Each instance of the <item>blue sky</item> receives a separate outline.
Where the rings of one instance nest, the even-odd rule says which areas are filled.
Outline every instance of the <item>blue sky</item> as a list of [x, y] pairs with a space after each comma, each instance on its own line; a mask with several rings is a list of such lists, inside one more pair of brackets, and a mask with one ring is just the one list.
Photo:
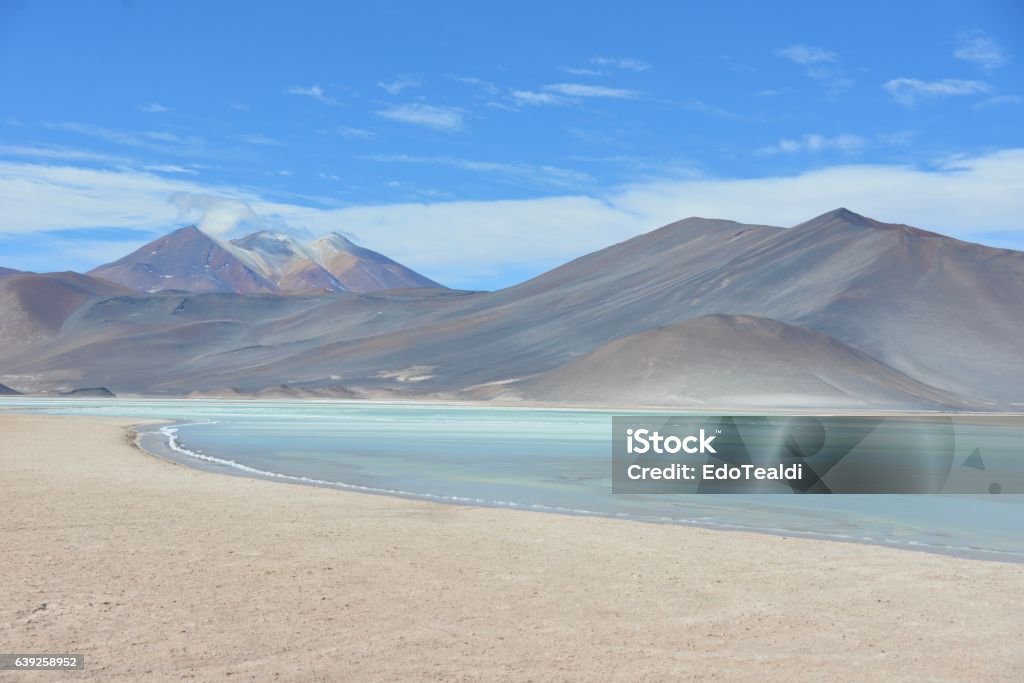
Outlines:
[[1024, 248], [1024, 78], [1024, 6], [1017, 2], [849, 3], [604, 3], [219, 3], [137, 2], [0, 2], [0, 242], [0, 265], [37, 270], [86, 269], [121, 255], [156, 235], [193, 221], [224, 239], [257, 229], [281, 229], [304, 237], [339, 230], [449, 285], [479, 288], [502, 287], [573, 257], [692, 214], [790, 225], [841, 205], [881, 219], [911, 223], [987, 244]]

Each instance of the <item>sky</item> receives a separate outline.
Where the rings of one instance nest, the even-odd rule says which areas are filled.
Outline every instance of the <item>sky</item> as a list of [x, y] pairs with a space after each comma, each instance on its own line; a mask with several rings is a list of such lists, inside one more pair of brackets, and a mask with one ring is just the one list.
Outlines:
[[492, 289], [508, 286], [591, 251], [692, 215], [789, 226], [841, 206], [883, 221], [906, 223], [992, 246], [1024, 249], [1024, 3], [1016, 2], [722, 2], [534, 3], [376, 2], [0, 1], [0, 266], [39, 271], [85, 270], [117, 258], [159, 235], [192, 223], [222, 240], [265, 229], [310, 238], [336, 230], [453, 288]]

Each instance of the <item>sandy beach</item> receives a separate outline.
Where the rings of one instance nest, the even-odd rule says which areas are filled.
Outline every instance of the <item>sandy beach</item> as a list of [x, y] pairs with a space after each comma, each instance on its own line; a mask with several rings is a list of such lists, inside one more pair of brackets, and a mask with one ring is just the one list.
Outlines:
[[0, 672], [0, 679], [337, 681], [342, 680], [879, 680], [1018, 681], [1024, 679], [1024, 619], [1017, 596], [1024, 590], [1024, 566], [841, 543], [523, 512], [451, 506], [216, 475], [164, 462], [133, 447], [125, 419], [0, 415], [0, 585], [0, 652], [83, 653], [87, 669], [72, 674]]

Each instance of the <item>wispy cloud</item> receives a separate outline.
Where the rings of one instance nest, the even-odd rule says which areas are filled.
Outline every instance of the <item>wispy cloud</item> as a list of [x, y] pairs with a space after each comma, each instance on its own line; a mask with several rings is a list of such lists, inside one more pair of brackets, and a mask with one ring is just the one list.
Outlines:
[[571, 83], [560, 83], [543, 86], [544, 90], [569, 97], [590, 98], [634, 99], [640, 94], [634, 90], [587, 84]]
[[496, 95], [500, 89], [494, 83], [478, 77], [466, 76], [452, 76], [451, 78], [457, 82], [478, 88], [488, 95]]
[[894, 147], [903, 147], [911, 144], [918, 135], [918, 131], [908, 130], [885, 133], [881, 133], [877, 135], [878, 141], [885, 146]]
[[542, 105], [561, 106], [569, 104], [573, 102], [571, 99], [550, 93], [546, 92], [542, 92], [519, 90], [513, 90], [510, 95], [517, 104], [526, 105]]
[[377, 85], [392, 95], [396, 95], [408, 88], [418, 87], [422, 84], [420, 80], [409, 76], [401, 76], [390, 82], [378, 82]]
[[259, 133], [240, 135], [239, 140], [249, 144], [263, 146], [284, 146], [284, 143], [278, 140]]
[[781, 153], [792, 154], [803, 152], [818, 152], [832, 150], [848, 153], [858, 152], [866, 146], [867, 140], [861, 136], [850, 134], [842, 134], [831, 137], [815, 134], [806, 134], [798, 138], [782, 138], [774, 145], [758, 150], [764, 154], [777, 154]]
[[153, 172], [173, 174], [198, 175], [198, 171], [194, 169], [170, 164], [155, 164], [144, 166], [144, 170]]
[[49, 122], [42, 125], [46, 128], [52, 130], [60, 130], [95, 138], [111, 143], [127, 146], [144, 146], [147, 142], [139, 133], [115, 130], [92, 124], [75, 122]]
[[326, 94], [321, 86], [315, 84], [311, 86], [292, 86], [286, 89], [286, 94], [310, 97], [322, 103], [330, 105], [337, 104], [336, 100]]
[[835, 62], [838, 56], [837, 53], [817, 47], [800, 44], [796, 44], [775, 51], [776, 55], [802, 65], [808, 65]]
[[594, 182], [593, 178], [584, 172], [547, 165], [538, 165], [517, 163], [482, 161], [446, 156], [432, 156], [426, 157], [400, 154], [398, 155], [372, 155], [360, 157], [367, 160], [390, 163], [423, 164], [445, 166], [467, 171], [481, 173], [497, 174], [533, 185], [561, 188], [577, 187]]
[[774, 51], [777, 56], [783, 58], [805, 67], [805, 74], [810, 78], [820, 82], [825, 86], [827, 95], [834, 97], [851, 88], [854, 84], [853, 79], [847, 76], [842, 68], [838, 63], [839, 57], [838, 53], [808, 45], [798, 44]]
[[0, 156], [29, 158], [53, 160], [94, 162], [121, 165], [126, 165], [130, 163], [129, 159], [125, 157], [60, 146], [24, 145], [0, 145]]
[[923, 100], [959, 96], [969, 96], [988, 92], [992, 89], [989, 84], [978, 80], [944, 79], [933, 81], [927, 81], [911, 78], [897, 78], [887, 82], [882, 86], [897, 102], [904, 106], [911, 107]]
[[640, 72], [645, 71], [651, 68], [650, 64], [642, 60], [634, 58], [610, 57], [595, 57], [590, 59], [590, 63], [600, 66], [614, 67], [615, 68]]
[[635, 99], [641, 94], [633, 90], [596, 85], [573, 83], [560, 83], [543, 86], [542, 91], [522, 90], [514, 90], [509, 94], [516, 105], [555, 106], [564, 106], [579, 103], [583, 98]]
[[973, 105], [973, 109], [985, 109], [998, 106], [1017, 105], [1024, 103], [1024, 98], [1016, 95], [1002, 95], [988, 98]]
[[170, 111], [168, 107], [156, 102], [151, 102], [137, 107], [137, 110], [148, 113], [162, 113]]
[[558, 69], [572, 75], [581, 76], [598, 76], [604, 74], [603, 70], [584, 67], [574, 67], [562, 66]]
[[395, 106], [375, 113], [381, 117], [401, 123], [426, 127], [445, 132], [456, 132], [464, 129], [464, 113], [462, 109], [414, 103]]
[[156, 149], [164, 151], [182, 154], [193, 153], [204, 145], [204, 141], [197, 136], [189, 136], [183, 137], [169, 131], [126, 131], [112, 129], [88, 123], [74, 122], [48, 122], [43, 124], [44, 129], [65, 131], [102, 140], [109, 143], [125, 146]]
[[365, 139], [375, 137], [376, 133], [372, 131], [351, 126], [339, 125], [335, 129], [338, 134], [348, 138], [360, 138]]
[[970, 62], [986, 70], [992, 70], [1005, 65], [1008, 60], [1008, 56], [997, 41], [983, 31], [975, 31], [963, 34], [959, 37], [958, 42], [953, 54], [955, 58]]
[[691, 100], [678, 105], [683, 109], [697, 112], [711, 116], [720, 118], [736, 120], [742, 120], [748, 117], [705, 102], [701, 100]]

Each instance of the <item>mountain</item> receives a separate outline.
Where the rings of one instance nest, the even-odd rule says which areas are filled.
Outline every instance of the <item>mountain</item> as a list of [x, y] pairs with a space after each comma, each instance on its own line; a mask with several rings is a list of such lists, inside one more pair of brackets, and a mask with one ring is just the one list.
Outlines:
[[[435, 289], [407, 289], [367, 293], [339, 292], [332, 296], [171, 292], [92, 299], [81, 304], [53, 336], [29, 348], [0, 348], [0, 363], [7, 373], [36, 377], [40, 389], [56, 386], [106, 386], [115, 391], [175, 394], [232, 389], [247, 393], [284, 385], [294, 391], [461, 398], [514, 397], [589, 401], [691, 404], [699, 398], [673, 386], [712, 379], [699, 356], [720, 353], [744, 369], [749, 394], [729, 393], [754, 405], [917, 405], [923, 408], [954, 404], [975, 409], [1024, 407], [1024, 355], [1019, 351], [1024, 325], [1024, 253], [967, 243], [905, 225], [882, 223], [840, 208], [789, 229], [691, 217], [587, 255], [516, 286], [493, 293], [469, 293]], [[635, 362], [630, 345], [649, 350], [645, 356], [683, 354], [702, 336], [715, 341], [688, 358], [690, 369], [675, 366], [661, 385], [652, 378], [628, 391], [622, 377], [598, 365]], [[331, 245], [310, 245], [305, 252], [328, 270], [332, 267], [328, 252], [352, 248], [331, 237]], [[798, 378], [800, 391], [787, 391], [780, 378], [783, 371]], [[709, 384], [724, 393], [730, 383]], [[801, 353], [785, 354], [787, 344]]]
[[374, 251], [357, 246], [340, 234], [333, 233], [312, 242], [309, 250], [317, 261], [344, 285], [348, 291], [365, 293], [380, 290], [414, 288], [443, 288], [443, 286]]
[[625, 404], [684, 405], [707, 407], [779, 408], [803, 401], [820, 408], [858, 406], [869, 408], [946, 408], [963, 406], [962, 400], [921, 383], [824, 334], [772, 320], [750, 316], [710, 315], [631, 335], [603, 345], [579, 359], [536, 377], [492, 388], [490, 398], [520, 399], [606, 404], [610, 387], [615, 387], [615, 398]]
[[0, 384], [0, 396], [6, 396], [21, 395], [21, 393], [5, 385]]
[[251, 234], [245, 237], [230, 241], [236, 249], [235, 254], [243, 254], [254, 268], [274, 283], [278, 290], [291, 292], [346, 291], [346, 286], [328, 270], [314, 260], [303, 246], [289, 236], [264, 231]]
[[118, 261], [98, 267], [88, 273], [145, 292], [176, 290], [195, 292], [229, 292], [246, 294], [262, 292], [315, 293], [348, 291], [359, 292], [412, 288], [443, 288], [443, 286], [376, 252], [357, 246], [336, 232], [305, 246], [287, 235], [261, 231], [223, 244], [191, 225], [153, 241]]
[[15, 272], [0, 278], [0, 345], [9, 350], [39, 343], [58, 334], [67, 318], [85, 303], [100, 298], [128, 294], [130, 290], [110, 282], [71, 272], [39, 274]]
[[139, 291], [152, 292], [167, 290], [181, 290], [197, 292], [225, 292], [248, 293], [277, 291], [276, 285], [244, 262], [217, 241], [211, 238], [194, 226], [187, 226], [153, 241], [121, 259], [89, 271], [89, 275], [102, 278]]
[[0, 278], [21, 273], [22, 271], [17, 270], [3, 267], [0, 267]]

